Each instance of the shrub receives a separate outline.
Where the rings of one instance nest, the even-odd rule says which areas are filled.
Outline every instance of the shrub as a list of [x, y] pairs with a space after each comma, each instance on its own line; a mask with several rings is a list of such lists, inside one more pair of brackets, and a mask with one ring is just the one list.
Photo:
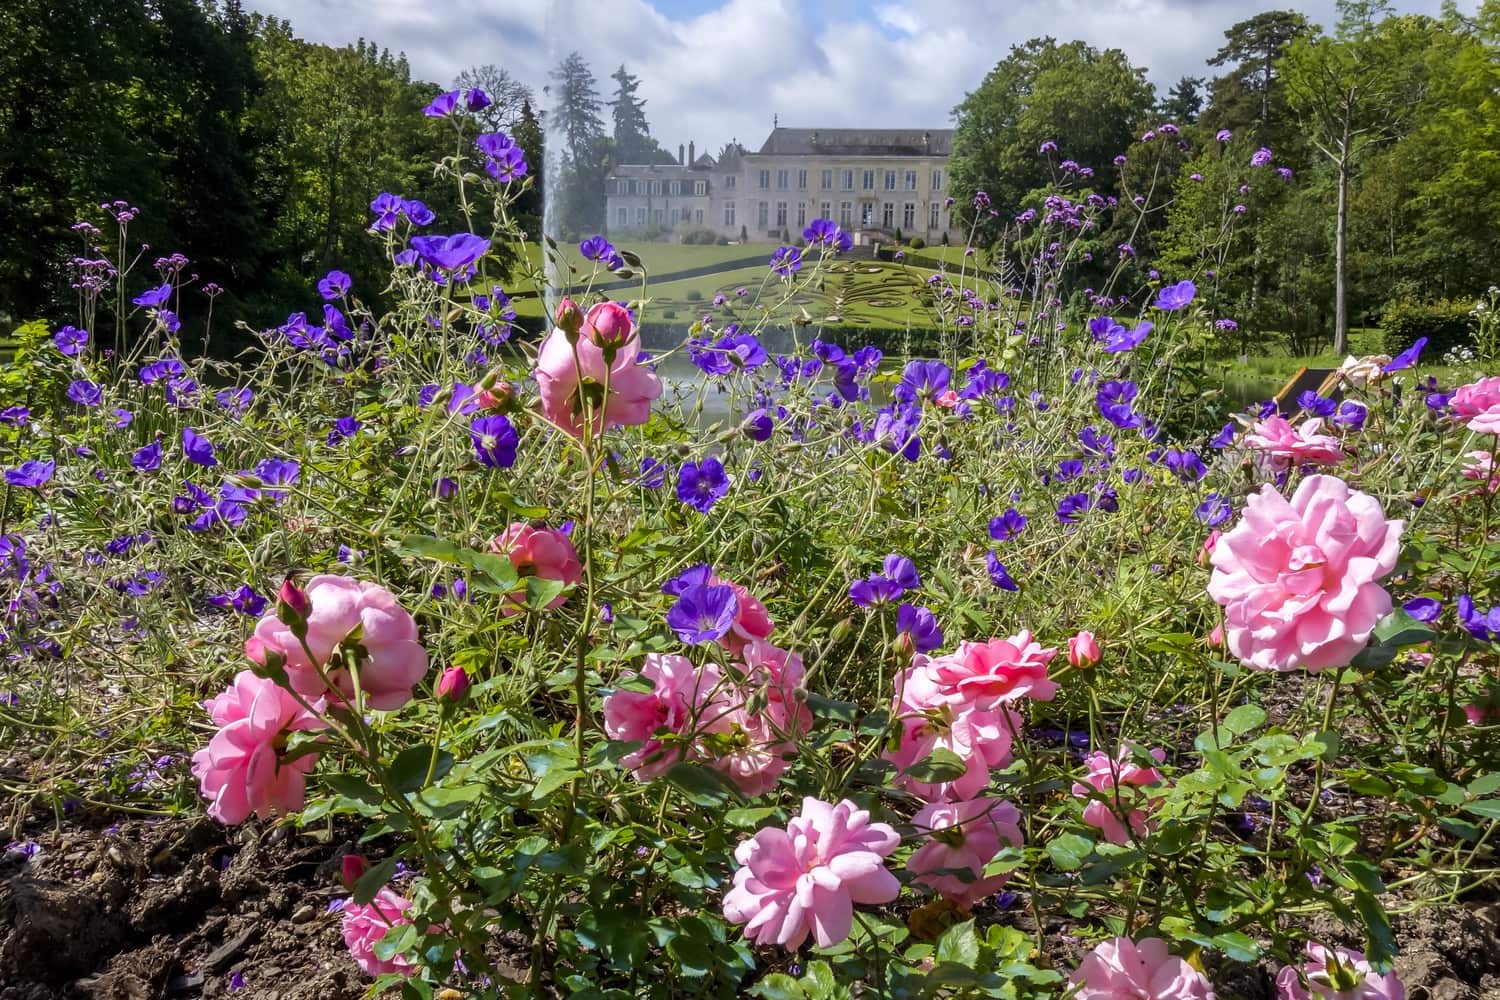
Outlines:
[[1384, 351], [1393, 357], [1410, 347], [1418, 338], [1427, 337], [1428, 341], [1425, 351], [1428, 357], [1439, 357], [1456, 348], [1473, 348], [1476, 323], [1472, 312], [1474, 303], [1445, 300], [1425, 303], [1403, 300], [1387, 304], [1381, 321]]
[[910, 242], [910, 247], [914, 250], [920, 250], [925, 248], [927, 244], [922, 237], [914, 237]]
[[699, 289], [689, 289], [684, 295], [684, 301], [691, 303], [696, 303], [704, 300], [704, 295]]

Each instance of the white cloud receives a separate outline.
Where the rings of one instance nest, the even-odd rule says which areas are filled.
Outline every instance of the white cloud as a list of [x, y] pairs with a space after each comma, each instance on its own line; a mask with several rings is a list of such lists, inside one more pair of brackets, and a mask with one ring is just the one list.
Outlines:
[[[362, 37], [407, 54], [416, 76], [447, 84], [466, 66], [494, 61], [540, 90], [551, 66], [575, 47], [590, 62], [606, 100], [614, 84], [607, 78], [621, 62], [639, 78], [653, 132], [667, 149], [695, 139], [699, 149], [714, 152], [730, 138], [758, 147], [778, 114], [783, 124], [805, 126], [940, 127], [950, 125], [950, 111], [1014, 45], [1041, 34], [1123, 49], [1163, 92], [1182, 75], [1210, 75], [1205, 60], [1222, 44], [1224, 28], [1257, 12], [1287, 6], [1270, 0], [888, 0], [877, 5], [828, 3], [824, 0], [724, 0], [715, 9], [687, 19], [670, 19], [646, 0], [445, 0], [249, 0], [251, 8], [289, 18], [299, 36], [336, 45]], [[1330, 25], [1335, 17], [1333, 0], [1310, 0], [1298, 6], [1314, 21]], [[1440, 0], [1402, 0], [1400, 10], [1437, 13]]]

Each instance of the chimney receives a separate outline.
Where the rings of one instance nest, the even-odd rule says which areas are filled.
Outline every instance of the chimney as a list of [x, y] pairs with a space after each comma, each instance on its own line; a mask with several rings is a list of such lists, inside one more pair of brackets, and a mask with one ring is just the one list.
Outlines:
[[678, 161], [679, 165], [682, 165], [684, 161], [684, 146], [681, 144], [679, 144], [679, 150]]
[[687, 165], [691, 167], [696, 163], [695, 146], [695, 141], [690, 141], [688, 145], [688, 158]]
[[923, 139], [924, 151], [930, 152], [931, 142], [931, 132], [924, 132]]

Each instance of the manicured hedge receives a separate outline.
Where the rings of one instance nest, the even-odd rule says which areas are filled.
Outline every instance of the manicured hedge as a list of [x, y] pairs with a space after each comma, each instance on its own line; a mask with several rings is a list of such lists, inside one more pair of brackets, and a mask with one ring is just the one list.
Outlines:
[[1386, 353], [1394, 356], [1410, 347], [1419, 337], [1429, 338], [1424, 354], [1435, 360], [1456, 347], [1472, 347], [1475, 323], [1470, 313], [1473, 303], [1441, 300], [1429, 303], [1398, 301], [1388, 305], [1382, 318], [1383, 346]]

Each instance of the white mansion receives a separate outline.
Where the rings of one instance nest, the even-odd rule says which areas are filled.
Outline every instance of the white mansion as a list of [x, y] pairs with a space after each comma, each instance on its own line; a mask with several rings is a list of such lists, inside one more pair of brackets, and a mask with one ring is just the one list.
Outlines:
[[677, 164], [619, 165], [606, 177], [607, 225], [611, 235], [648, 230], [680, 233], [703, 229], [729, 239], [739, 239], [743, 231], [751, 241], [779, 241], [785, 231], [795, 240], [812, 218], [831, 218], [861, 241], [886, 242], [899, 230], [906, 239], [918, 237], [934, 244], [948, 231], [947, 169], [953, 130], [849, 129], [800, 129], [776, 127], [757, 153], [732, 143], [719, 160], [680, 147]]

